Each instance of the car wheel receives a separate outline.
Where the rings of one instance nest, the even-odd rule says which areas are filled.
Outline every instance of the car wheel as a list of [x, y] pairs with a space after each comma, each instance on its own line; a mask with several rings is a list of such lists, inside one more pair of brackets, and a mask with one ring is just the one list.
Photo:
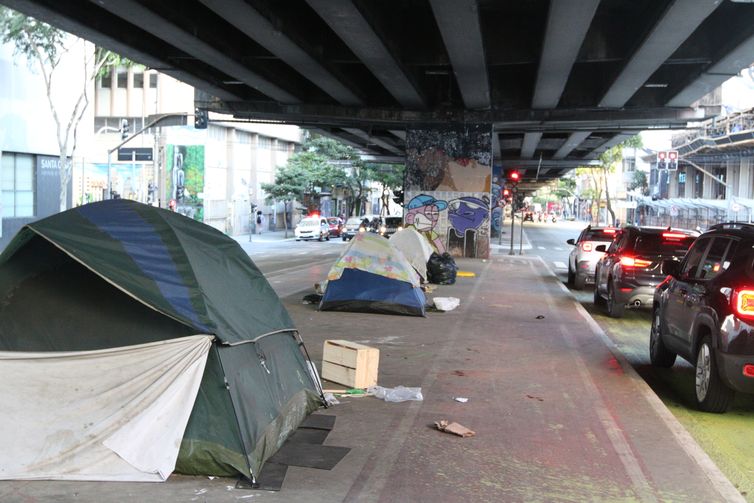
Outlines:
[[599, 289], [597, 284], [595, 284], [593, 300], [595, 306], [602, 306], [606, 303], [604, 299], [599, 292]]
[[583, 275], [575, 274], [574, 282], [573, 287], [576, 290], [581, 290], [585, 287], [586, 277]]
[[325, 238], [327, 242], [328, 240], [329, 242], [330, 238], [329, 233]]
[[568, 285], [573, 285], [575, 280], [575, 274], [573, 270], [571, 268], [569, 263], [568, 272], [568, 277], [567, 281]]
[[699, 409], [708, 412], [721, 413], [726, 411], [732, 401], [734, 395], [734, 391], [727, 387], [722, 381], [719, 375], [710, 336], [705, 336], [701, 341], [697, 350], [696, 357], [695, 380], [695, 398]]
[[345, 241], [343, 242], [347, 241], [347, 240], [346, 236], [342, 236], [342, 241]]
[[318, 239], [319, 242], [322, 242], [323, 241], [323, 237], [321, 233], [320, 232]]
[[666, 348], [661, 336], [660, 323], [660, 309], [654, 309], [650, 333], [649, 350], [650, 356], [650, 360], [653, 366], [664, 368], [671, 368], [675, 362], [677, 355]]
[[625, 309], [625, 305], [620, 303], [616, 299], [616, 287], [612, 281], [608, 283], [607, 294], [607, 302], [606, 300], [608, 314], [614, 318], [621, 318], [624, 314]]

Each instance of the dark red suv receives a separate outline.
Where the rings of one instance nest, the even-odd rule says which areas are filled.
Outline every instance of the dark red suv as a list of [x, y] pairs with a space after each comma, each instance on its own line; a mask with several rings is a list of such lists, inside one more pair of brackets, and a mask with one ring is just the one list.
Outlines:
[[724, 412], [732, 401], [735, 390], [754, 394], [754, 225], [741, 223], [728, 223], [713, 226], [698, 238], [681, 263], [665, 262], [662, 270], [669, 275], [655, 290], [650, 340], [650, 358], [653, 365], [667, 368], [673, 366], [677, 354], [695, 366], [695, 396], [698, 407], [702, 410], [712, 412]]

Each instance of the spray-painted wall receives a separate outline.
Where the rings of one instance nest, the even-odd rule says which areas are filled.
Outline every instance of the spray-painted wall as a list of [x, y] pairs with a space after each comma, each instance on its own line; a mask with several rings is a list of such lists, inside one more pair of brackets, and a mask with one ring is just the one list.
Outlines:
[[408, 129], [406, 138], [407, 148], [404, 219], [405, 223], [425, 235], [440, 253], [448, 251], [452, 256], [482, 258], [488, 258], [490, 251], [490, 199], [492, 159], [491, 138], [492, 129], [489, 123], [446, 127], [442, 129]]

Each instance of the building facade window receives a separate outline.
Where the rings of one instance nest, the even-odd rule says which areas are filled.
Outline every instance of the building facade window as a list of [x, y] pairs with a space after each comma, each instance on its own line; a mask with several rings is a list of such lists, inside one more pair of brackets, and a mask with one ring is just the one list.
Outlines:
[[126, 71], [120, 71], [116, 74], [117, 80], [116, 85], [117, 83], [117, 88], [127, 89], [127, 80], [128, 76]]
[[133, 75], [133, 87], [139, 89], [144, 87], [144, 74], [140, 72], [134, 72]]
[[35, 164], [33, 155], [3, 152], [0, 164], [0, 189], [3, 212], [3, 217], [29, 217], [34, 216], [35, 203], [34, 190], [34, 182]]
[[157, 89], [158, 74], [156, 73], [150, 73], [149, 76], [149, 87], [153, 89]]
[[100, 87], [109, 89], [112, 85], [112, 71], [109, 71], [103, 75], [100, 80]]

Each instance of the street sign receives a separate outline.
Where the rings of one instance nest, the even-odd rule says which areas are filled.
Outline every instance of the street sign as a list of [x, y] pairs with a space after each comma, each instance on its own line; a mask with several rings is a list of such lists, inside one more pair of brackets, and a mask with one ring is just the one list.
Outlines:
[[153, 160], [153, 149], [148, 147], [144, 148], [138, 147], [122, 147], [118, 148], [117, 161], [127, 161], [148, 162]]

